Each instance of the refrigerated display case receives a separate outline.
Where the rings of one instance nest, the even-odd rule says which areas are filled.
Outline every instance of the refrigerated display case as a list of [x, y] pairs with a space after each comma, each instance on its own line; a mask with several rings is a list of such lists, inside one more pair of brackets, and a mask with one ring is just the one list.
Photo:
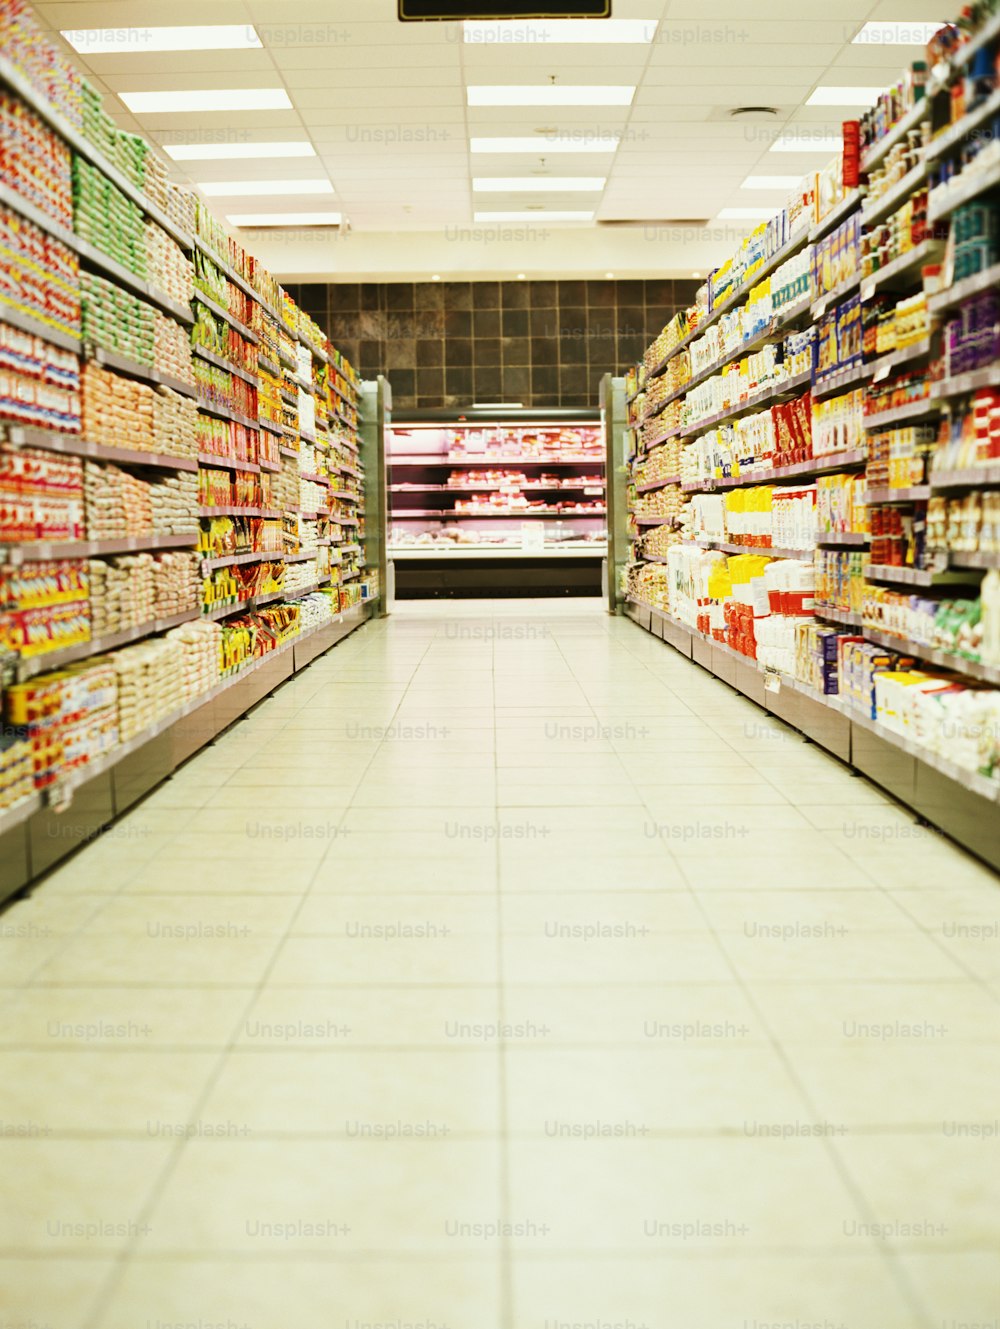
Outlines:
[[483, 594], [600, 593], [602, 563], [607, 553], [606, 460], [601, 418], [596, 411], [540, 411], [467, 416], [437, 412], [410, 413], [388, 430], [389, 558], [394, 562], [397, 596]]

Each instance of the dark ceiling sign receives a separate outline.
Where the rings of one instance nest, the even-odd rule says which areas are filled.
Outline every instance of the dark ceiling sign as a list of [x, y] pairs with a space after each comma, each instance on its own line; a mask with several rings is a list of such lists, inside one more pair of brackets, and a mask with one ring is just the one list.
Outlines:
[[568, 0], [565, 4], [550, 0], [516, 0], [512, 3], [505, 3], [500, 0], [398, 0], [398, 16], [401, 21], [459, 20], [550, 19], [611, 18], [612, 0]]

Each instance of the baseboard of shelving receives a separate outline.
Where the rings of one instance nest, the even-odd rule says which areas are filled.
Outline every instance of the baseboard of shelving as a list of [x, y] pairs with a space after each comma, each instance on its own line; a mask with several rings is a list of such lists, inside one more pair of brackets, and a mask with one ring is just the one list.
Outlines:
[[46, 805], [0, 836], [0, 905], [25, 889], [86, 844], [169, 777], [178, 768], [283, 683], [360, 627], [370, 616], [370, 606], [361, 603], [345, 611], [333, 622], [261, 663], [204, 701], [102, 772], [74, 787], [71, 803], [63, 810]]
[[1000, 872], [1000, 838], [996, 833], [998, 802], [941, 770], [837, 706], [827, 704], [819, 696], [779, 676], [770, 677], [756, 665], [657, 610], [631, 600], [624, 605], [624, 615], [775, 716], [867, 778], [996, 871]]

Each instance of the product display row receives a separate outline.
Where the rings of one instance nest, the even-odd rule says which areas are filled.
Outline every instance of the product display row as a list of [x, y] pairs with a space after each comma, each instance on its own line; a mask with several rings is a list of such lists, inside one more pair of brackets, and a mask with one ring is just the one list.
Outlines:
[[788, 711], [839, 735], [840, 755], [849, 756], [855, 721], [860, 752], [881, 741], [947, 773], [958, 785], [995, 804], [1000, 792], [1000, 618], [1000, 300], [996, 283], [1000, 217], [995, 159], [1000, 121], [990, 102], [1000, 82], [1000, 34], [984, 9], [980, 40], [971, 25], [945, 28], [869, 115], [844, 125], [844, 150], [825, 171], [808, 177], [773, 221], [754, 230], [731, 260], [710, 275], [694, 306], [672, 320], [628, 377], [629, 527], [632, 548], [621, 591], [661, 636], [748, 691], [791, 689], [799, 700]]
[[0, 828], [12, 828], [47, 799], [57, 800], [216, 695], [271, 658], [310, 639], [331, 644], [344, 614], [379, 594], [366, 562], [365, 481], [359, 454], [359, 377], [310, 318], [190, 193], [169, 183], [163, 163], [142, 139], [117, 131], [96, 93], [62, 56], [20, 0], [0, 0], [0, 123], [0, 651], [5, 729], [0, 751]]

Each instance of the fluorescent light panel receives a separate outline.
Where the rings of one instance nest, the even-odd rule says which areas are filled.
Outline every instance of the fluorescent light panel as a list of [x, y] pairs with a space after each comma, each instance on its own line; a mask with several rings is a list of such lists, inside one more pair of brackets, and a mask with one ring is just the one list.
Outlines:
[[851, 87], [830, 85], [817, 87], [804, 104], [813, 107], [869, 107], [876, 103], [884, 88], [880, 87]]
[[253, 213], [227, 214], [227, 221], [239, 228], [284, 226], [293, 227], [334, 226], [341, 224], [342, 214], [338, 212], [286, 212], [284, 213]]
[[281, 180], [224, 181], [198, 183], [197, 188], [207, 197], [241, 197], [281, 195], [309, 195], [330, 194], [334, 192], [332, 184], [328, 179], [313, 179]]
[[312, 144], [305, 142], [266, 142], [254, 143], [241, 142], [237, 143], [201, 143], [161, 145], [164, 152], [174, 161], [201, 161], [312, 157], [316, 155]]
[[746, 178], [740, 188], [750, 190], [763, 190], [788, 191], [797, 187], [802, 177], [798, 175], [751, 175]]
[[554, 211], [544, 210], [502, 211], [475, 211], [474, 216], [475, 222], [529, 221], [542, 223], [560, 221], [589, 221], [593, 219], [593, 211], [558, 210]]
[[249, 88], [245, 89], [208, 89], [153, 92], [123, 92], [116, 94], [129, 110], [136, 114], [202, 112], [218, 112], [293, 109], [287, 93], [284, 88]]
[[828, 154], [840, 151], [843, 145], [841, 136], [837, 135], [811, 134], [804, 132], [780, 135], [770, 146], [769, 151], [787, 153], [787, 152]]
[[555, 153], [615, 153], [620, 143], [620, 135], [588, 136], [583, 130], [578, 134], [569, 131], [553, 135], [474, 137], [470, 139], [470, 152], [479, 154], [496, 153], [523, 153], [545, 156]]
[[527, 177], [473, 177], [472, 185], [474, 192], [600, 192], [605, 186], [607, 177], [566, 177], [550, 176], [540, 177], [531, 176]]
[[476, 106], [630, 106], [635, 90], [635, 85], [475, 85], [467, 87], [468, 105]]
[[655, 35], [658, 20], [624, 19], [592, 20], [552, 20], [539, 19], [505, 22], [465, 20], [463, 27], [463, 39], [465, 44], [511, 48], [546, 44], [635, 43], [651, 43]]
[[853, 44], [866, 45], [879, 45], [924, 46], [941, 27], [945, 26], [944, 22], [924, 22], [915, 21], [911, 22], [866, 22], [852, 40]]
[[254, 27], [248, 24], [230, 25], [177, 26], [63, 30], [62, 35], [74, 50], [87, 55], [107, 55], [187, 51], [260, 49], [262, 44]]

